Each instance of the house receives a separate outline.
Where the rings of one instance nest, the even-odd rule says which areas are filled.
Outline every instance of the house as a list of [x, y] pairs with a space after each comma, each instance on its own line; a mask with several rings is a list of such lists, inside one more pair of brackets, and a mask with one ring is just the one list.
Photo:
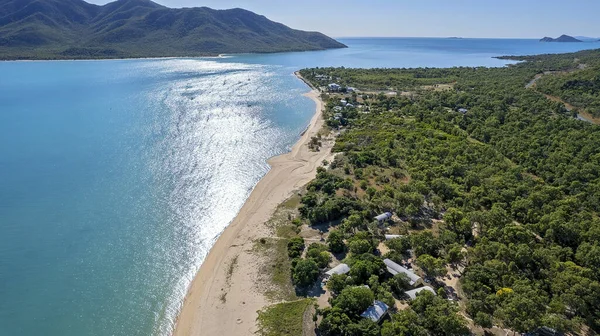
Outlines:
[[328, 90], [333, 92], [337, 92], [341, 90], [341, 86], [335, 83], [332, 83], [328, 85]]
[[330, 76], [321, 74], [317, 75], [314, 77], [318, 80], [326, 80], [330, 79]]
[[336, 111], [341, 111], [344, 109], [340, 106], [335, 106], [333, 109]]
[[387, 240], [391, 240], [396, 238], [400, 238], [404, 236], [400, 235], [385, 235], [385, 239]]
[[393, 275], [399, 274], [401, 273], [405, 274], [408, 278], [409, 280], [409, 284], [414, 287], [415, 286], [423, 283], [423, 282], [422, 278], [417, 275], [413, 272], [398, 264], [389, 259], [385, 259], [384, 262], [386, 264], [388, 272]]
[[357, 90], [353, 87], [347, 87], [347, 92], [351, 93], [356, 91]]
[[464, 108], [459, 108], [458, 111], [459, 112], [463, 114], [466, 114], [468, 111], [468, 109]]
[[346, 264], [340, 264], [326, 272], [324, 278], [322, 282], [326, 283], [332, 275], [337, 274], [346, 274], [350, 271], [350, 267]]
[[335, 120], [339, 120], [343, 117], [342, 113], [336, 113], [334, 114], [334, 118]]
[[375, 221], [376, 220], [380, 223], [378, 224], [382, 224], [387, 220], [388, 220], [392, 217], [392, 213], [388, 212], [386, 212], [384, 213], [379, 215], [375, 217]]
[[426, 287], [422, 287], [408, 291], [405, 292], [405, 293], [409, 298], [411, 301], [415, 299], [420, 292], [424, 291], [428, 291], [436, 295], [436, 293], [434, 289], [430, 287], [424, 286]]
[[388, 313], [388, 311], [389, 307], [384, 303], [380, 301], [374, 301], [373, 305], [369, 307], [366, 311], [361, 314], [361, 317], [371, 319], [373, 322], [380, 323], [383, 319]]
[[350, 103], [347, 103], [345, 106], [348, 108], [354, 108], [354, 105]]
[[341, 106], [346, 106], [348, 104], [347, 100], [341, 100], [340, 103]]

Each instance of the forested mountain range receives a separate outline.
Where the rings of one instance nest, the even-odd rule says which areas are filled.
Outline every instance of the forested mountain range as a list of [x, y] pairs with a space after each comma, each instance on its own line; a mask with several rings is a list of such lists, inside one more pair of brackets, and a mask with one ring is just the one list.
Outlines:
[[186, 56], [214, 55], [224, 53], [274, 52], [314, 50], [345, 47], [344, 45], [320, 33], [295, 30], [244, 9], [216, 10], [208, 8], [168, 8], [148, 0], [120, 0], [101, 6], [90, 4], [82, 0], [0, 0], [0, 59], [51, 59]]

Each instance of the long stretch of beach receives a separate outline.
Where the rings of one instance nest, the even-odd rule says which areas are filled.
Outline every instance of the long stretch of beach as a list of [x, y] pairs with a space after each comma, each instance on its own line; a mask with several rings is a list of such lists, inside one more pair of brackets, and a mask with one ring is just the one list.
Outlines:
[[182, 336], [199, 335], [251, 335], [257, 330], [256, 321], [259, 310], [270, 304], [255, 284], [260, 272], [258, 257], [252, 251], [254, 241], [259, 238], [269, 236], [270, 232], [265, 224], [278, 206], [300, 188], [316, 176], [316, 169], [320, 166], [322, 161], [331, 159], [331, 144], [326, 144], [317, 152], [311, 151], [306, 144], [321, 130], [324, 122], [322, 116], [323, 105], [318, 90], [314, 90], [304, 95], [316, 101], [316, 112], [306, 130], [290, 152], [270, 159], [270, 170], [256, 186], [232, 223], [226, 228], [210, 251], [189, 289], [175, 328], [174, 335]]

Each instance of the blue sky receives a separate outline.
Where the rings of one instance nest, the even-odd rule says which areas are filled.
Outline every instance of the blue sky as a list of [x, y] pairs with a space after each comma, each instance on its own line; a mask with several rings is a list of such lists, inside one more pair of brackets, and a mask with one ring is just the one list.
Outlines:
[[[509, 37], [540, 38], [544, 36], [556, 37], [562, 34], [600, 37], [600, 0], [594, 0], [346, 0], [254, 0], [250, 1], [232, 0], [153, 0], [168, 7], [193, 7], [204, 6], [220, 9], [239, 7], [247, 9], [266, 16], [270, 19], [298, 29], [319, 31], [334, 37], [365, 36], [378, 36], [445, 37], [450, 36], [473, 37]], [[86, 0], [93, 3], [104, 4], [110, 0]]]

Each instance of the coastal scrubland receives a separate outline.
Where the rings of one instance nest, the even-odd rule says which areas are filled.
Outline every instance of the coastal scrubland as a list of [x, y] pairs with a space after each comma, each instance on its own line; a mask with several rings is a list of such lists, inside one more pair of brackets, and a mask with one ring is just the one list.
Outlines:
[[[596, 102], [600, 97], [596, 83], [600, 67], [600, 51], [586, 51], [572, 54], [519, 57], [522, 62], [502, 68], [467, 67], [444, 69], [367, 69], [317, 68], [301, 70], [301, 75], [315, 87], [321, 87], [326, 127], [336, 136], [333, 159], [317, 169], [317, 176], [298, 193], [299, 204], [280, 219], [280, 258], [287, 258], [286, 279], [273, 282], [295, 287], [294, 309], [281, 309], [280, 303], [264, 310], [258, 323], [270, 334], [285, 326], [266, 322], [284, 311], [297, 328], [284, 334], [302, 335], [317, 331], [322, 335], [447, 335], [533, 333], [551, 329], [557, 333], [590, 334], [600, 332], [600, 170], [599, 127], [576, 118], [578, 110], [596, 114]], [[424, 279], [424, 284], [411, 284], [405, 276], [390, 274], [383, 259], [389, 259], [408, 268]], [[390, 314], [379, 323], [360, 316], [376, 299], [388, 305]], [[348, 264], [350, 272], [331, 276], [325, 286], [320, 283], [325, 271], [340, 263]], [[411, 299], [405, 294], [410, 288], [422, 286], [432, 288]], [[393, 216], [379, 224], [373, 217], [389, 211]], [[341, 83], [340, 92], [327, 92], [328, 83]], [[315, 298], [317, 308], [310, 317], [306, 313], [314, 306], [303, 298]], [[310, 230], [320, 233], [320, 239], [307, 239]], [[540, 78], [533, 89], [527, 86], [536, 76]], [[578, 107], [569, 112], [563, 101]], [[550, 93], [561, 101], [547, 99]]]

